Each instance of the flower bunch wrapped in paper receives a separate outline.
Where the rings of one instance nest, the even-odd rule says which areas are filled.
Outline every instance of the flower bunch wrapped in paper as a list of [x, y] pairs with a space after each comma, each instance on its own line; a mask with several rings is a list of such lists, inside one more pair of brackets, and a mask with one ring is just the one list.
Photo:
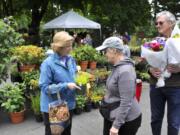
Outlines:
[[168, 60], [167, 59], [168, 64], [177, 65], [175, 66], [180, 66], [180, 28], [179, 30], [178, 26], [177, 24], [172, 32], [171, 37], [166, 41], [166, 45], [165, 49]]
[[146, 43], [145, 44], [141, 46], [141, 57], [145, 58], [149, 65], [155, 68], [159, 68], [162, 72], [161, 76], [159, 77], [157, 82], [156, 85], [157, 87], [161, 87], [165, 86], [165, 78], [167, 78], [171, 76], [171, 74], [166, 70], [166, 66], [169, 64], [174, 64], [176, 65], [180, 63], [180, 39], [179, 34], [180, 36], [180, 31], [177, 25], [176, 25], [172, 33], [170, 38], [166, 41], [167, 40], [163, 37], [158, 37], [153, 40], [153, 41]]
[[[166, 44], [165, 38], [161, 37], [158, 37], [153, 40], [153, 41], [146, 43], [145, 44], [141, 46], [141, 57], [145, 58], [149, 65], [155, 68], [159, 68], [162, 72], [165, 71], [166, 65], [167, 65], [167, 61], [166, 50], [165, 52], [164, 48]], [[160, 78], [158, 80], [156, 84], [157, 87], [160, 87], [164, 85], [164, 74], [162, 74]]]

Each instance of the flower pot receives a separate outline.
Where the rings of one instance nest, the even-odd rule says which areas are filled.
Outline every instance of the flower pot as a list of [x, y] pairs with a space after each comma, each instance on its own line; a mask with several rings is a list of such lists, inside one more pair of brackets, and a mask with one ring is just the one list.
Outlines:
[[82, 61], [81, 60], [80, 65], [82, 71], [86, 71], [86, 70], [88, 66], [88, 61]]
[[42, 114], [34, 114], [36, 122], [43, 122], [43, 118]]
[[76, 107], [74, 110], [74, 114], [78, 115], [82, 113], [83, 109], [82, 111], [82, 108], [80, 108]]
[[85, 107], [84, 108], [85, 112], [90, 112], [92, 107], [92, 106], [91, 102], [86, 102]]
[[99, 102], [92, 102], [92, 107], [95, 109], [99, 108]]
[[96, 61], [93, 61], [89, 62], [89, 67], [91, 70], [95, 70], [96, 68], [97, 62]]
[[20, 123], [24, 121], [24, 117], [25, 109], [19, 112], [11, 112], [10, 114], [10, 118], [12, 123], [16, 124]]
[[22, 83], [23, 81], [21, 76], [19, 75], [11, 75], [11, 82], [18, 82]]
[[20, 72], [29, 72], [35, 69], [36, 67], [36, 65], [21, 65], [20, 68]]

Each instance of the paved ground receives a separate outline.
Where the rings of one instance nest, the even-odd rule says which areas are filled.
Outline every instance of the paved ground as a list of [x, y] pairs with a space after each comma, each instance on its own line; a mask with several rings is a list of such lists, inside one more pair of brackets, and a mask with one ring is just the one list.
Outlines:
[[[0, 135], [44, 135], [44, 128], [43, 123], [36, 123], [32, 115], [28, 115], [27, 114], [26, 119], [23, 123], [19, 124], [11, 124], [8, 119], [6, 114], [1, 112], [0, 119]], [[72, 135], [102, 135], [102, 125], [103, 121], [97, 109], [95, 110], [93, 110], [89, 113], [85, 113], [85, 112], [80, 115], [75, 115], [73, 118], [73, 124], [72, 131]], [[149, 94], [148, 85], [149, 84], [145, 83], [143, 85], [143, 90], [141, 99], [140, 104], [142, 109], [143, 117], [142, 121], [142, 125], [137, 134], [138, 135], [152, 135], [150, 127], [150, 117], [149, 98]], [[165, 119], [163, 123], [162, 134], [160, 135], [166, 135], [167, 128], [166, 119]]]

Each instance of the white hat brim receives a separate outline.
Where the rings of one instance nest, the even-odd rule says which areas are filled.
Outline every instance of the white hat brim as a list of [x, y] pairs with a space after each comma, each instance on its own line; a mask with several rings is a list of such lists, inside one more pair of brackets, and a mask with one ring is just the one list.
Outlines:
[[107, 48], [107, 46], [102, 45], [98, 47], [97, 46], [96, 50], [99, 51], [103, 50]]

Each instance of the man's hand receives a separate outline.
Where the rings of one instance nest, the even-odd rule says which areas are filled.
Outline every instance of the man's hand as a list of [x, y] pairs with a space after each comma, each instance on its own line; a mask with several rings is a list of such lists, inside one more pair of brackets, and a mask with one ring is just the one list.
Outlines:
[[119, 129], [117, 129], [113, 127], [111, 127], [110, 131], [110, 135], [118, 135]]
[[162, 72], [161, 71], [160, 69], [156, 68], [150, 67], [149, 71], [152, 75], [153, 76], [156, 78], [159, 78], [160, 77]]
[[69, 83], [68, 82], [67, 87], [72, 90], [77, 89], [82, 89], [74, 83]]
[[172, 64], [168, 64], [167, 67], [168, 72], [172, 73], [176, 73], [180, 72], [180, 66]]

